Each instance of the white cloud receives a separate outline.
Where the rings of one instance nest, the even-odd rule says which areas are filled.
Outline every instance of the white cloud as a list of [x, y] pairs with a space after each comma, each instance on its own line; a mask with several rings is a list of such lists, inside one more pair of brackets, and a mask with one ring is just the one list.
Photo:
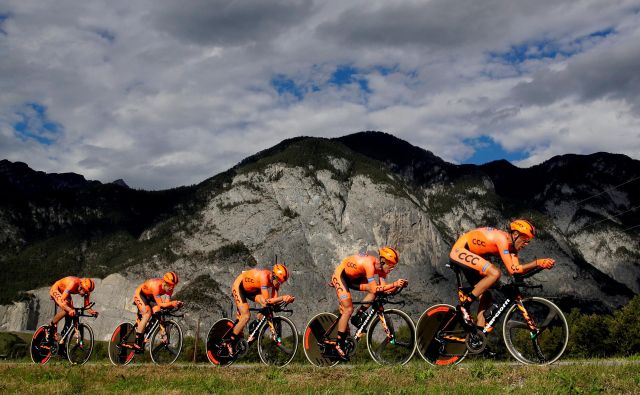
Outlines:
[[[286, 0], [254, 1], [108, 1], [98, 2], [9, 0], [0, 5], [0, 157], [24, 161], [38, 170], [59, 172], [72, 171], [106, 182], [123, 177], [130, 186], [155, 189], [195, 183], [226, 169], [245, 157], [287, 138], [302, 135], [334, 137], [362, 130], [385, 130], [451, 161], [465, 161], [474, 151], [465, 141], [484, 134], [494, 136], [507, 150], [524, 151], [531, 155], [519, 164], [528, 166], [562, 153], [618, 152], [640, 159], [637, 61], [640, 57], [638, 18], [639, 1], [557, 1], [535, 2], [504, 0], [478, 1], [324, 1]], [[47, 119], [63, 129], [52, 144], [44, 145], [16, 134], [12, 127], [21, 119], [17, 112], [30, 102], [46, 106]], [[328, 82], [339, 65], [350, 65], [357, 69], [357, 78], [366, 80], [368, 91], [361, 90], [358, 83], [338, 86]], [[301, 90], [302, 100], [294, 94], [279, 96], [271, 83], [276, 74], [292, 80]], [[511, 63], [501, 55], [522, 47], [528, 56]]]

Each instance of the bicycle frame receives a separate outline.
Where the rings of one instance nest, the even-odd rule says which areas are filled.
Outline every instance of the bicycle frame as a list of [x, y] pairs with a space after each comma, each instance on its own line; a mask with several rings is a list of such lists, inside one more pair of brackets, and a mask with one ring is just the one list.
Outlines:
[[[529, 315], [522, 302], [522, 294], [519, 288], [541, 288], [541, 286], [534, 286], [525, 284], [522, 280], [539, 272], [540, 270], [535, 269], [524, 275], [514, 276], [514, 282], [496, 288], [504, 293], [506, 297], [505, 300], [488, 322], [486, 322], [482, 330], [485, 335], [493, 331], [496, 322], [498, 322], [503, 313], [509, 310], [510, 307], [515, 304], [522, 314], [526, 321], [528, 326], [532, 333], [532, 338], [536, 336], [539, 332], [538, 326]], [[457, 313], [444, 325], [442, 330], [439, 332], [438, 337], [445, 340], [463, 343], [465, 342], [465, 337], [455, 336], [455, 333], [462, 333], [462, 331], [445, 331], [454, 320], [462, 320], [459, 312], [455, 312]], [[456, 275], [458, 294], [462, 293], [465, 288], [463, 286], [462, 275], [460, 269], [447, 263], [447, 266], [453, 269]], [[470, 330], [464, 330], [465, 336]]]
[[[148, 343], [150, 338], [158, 327], [164, 333], [164, 322], [166, 316], [178, 317], [182, 317], [182, 315], [177, 315], [172, 313], [171, 311], [162, 310], [152, 315], [150, 319], [145, 328], [143, 336], [144, 340], [144, 344]], [[135, 342], [127, 342], [123, 340], [120, 345], [126, 348], [132, 348], [134, 343]], [[140, 313], [138, 313], [138, 317], [133, 327], [134, 332], [141, 317]], [[129, 333], [121, 338], [126, 339]]]
[[79, 324], [79, 317], [93, 317], [84, 313], [87, 310], [91, 308], [95, 305], [95, 301], [87, 306], [80, 308], [73, 308], [76, 310], [76, 314], [74, 317], [70, 317], [66, 316], [65, 319], [65, 323], [61, 332], [61, 336], [62, 342], [61, 344], [65, 344], [67, 342], [67, 338], [71, 335], [71, 330], [77, 331]]
[[[263, 316], [258, 322], [258, 323], [252, 331], [251, 330], [247, 339], [247, 343], [252, 344], [256, 340], [261, 329], [265, 325], [269, 325], [269, 326], [273, 334], [277, 333], [275, 328], [273, 322], [274, 313], [278, 312], [293, 313], [293, 310], [282, 309], [269, 305], [268, 305], [263, 308], [250, 308], [250, 312], [251, 311], [257, 312]], [[231, 332], [240, 320], [236, 319], [233, 326], [225, 333], [225, 337]]]
[[[390, 304], [405, 305], [404, 301], [398, 302], [393, 302], [389, 301], [387, 295], [378, 296], [372, 301], [366, 302], [362, 301], [358, 302], [353, 302], [354, 305], [371, 305], [366, 311], [365, 319], [362, 322], [358, 327], [354, 335], [355, 340], [359, 341], [364, 335], [367, 327], [376, 314], [378, 315], [384, 330], [388, 337], [392, 337], [393, 335], [386, 322], [384, 315], [385, 310], [384, 307], [385, 304]], [[334, 342], [330, 339], [330, 335], [339, 321], [340, 317], [338, 317], [327, 329], [322, 337], [323, 342]]]

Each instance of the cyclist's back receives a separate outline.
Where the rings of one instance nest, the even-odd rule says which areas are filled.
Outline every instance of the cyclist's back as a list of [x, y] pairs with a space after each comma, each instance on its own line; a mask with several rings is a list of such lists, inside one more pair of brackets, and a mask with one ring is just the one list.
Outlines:
[[482, 256], [492, 255], [493, 256], [498, 256], [506, 251], [508, 255], [510, 249], [509, 234], [505, 231], [489, 227], [484, 227], [472, 230], [462, 235], [453, 246], [454, 253], [456, 248], [463, 248], [475, 254]]
[[163, 295], [172, 296], [174, 288], [165, 289], [167, 288], [162, 285], [166, 284], [164, 280], [160, 278], [153, 278], [145, 281], [136, 289], [135, 293], [141, 293], [149, 297], [159, 296]]

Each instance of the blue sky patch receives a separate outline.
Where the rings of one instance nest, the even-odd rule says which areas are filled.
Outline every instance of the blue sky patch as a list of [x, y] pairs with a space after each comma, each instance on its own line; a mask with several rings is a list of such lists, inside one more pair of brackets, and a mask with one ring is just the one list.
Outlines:
[[558, 56], [570, 57], [582, 51], [586, 44], [595, 40], [601, 40], [617, 32], [612, 27], [607, 29], [599, 30], [578, 38], [569, 43], [562, 43], [557, 40], [547, 39], [529, 41], [512, 46], [506, 51], [501, 52], [497, 51], [493, 51], [488, 53], [490, 61], [516, 65], [523, 63], [530, 60], [543, 59], [552, 59]]
[[487, 136], [480, 136], [479, 138], [469, 139], [465, 139], [464, 143], [472, 147], [475, 151], [472, 156], [462, 162], [466, 164], [474, 164], [478, 165], [501, 159], [505, 159], [511, 162], [523, 160], [527, 158], [527, 154], [524, 152], [510, 152], [505, 150], [491, 138]]
[[370, 88], [369, 88], [367, 79], [359, 76], [359, 70], [353, 66], [347, 65], [339, 65], [333, 73], [329, 83], [334, 85], [341, 86], [356, 83], [359, 85], [361, 90], [367, 93], [371, 92]]
[[290, 95], [300, 100], [304, 99], [305, 88], [300, 86], [293, 80], [282, 74], [279, 74], [272, 78], [271, 84], [280, 96]]
[[0, 14], [0, 34], [7, 35], [6, 31], [3, 28], [3, 23], [9, 18], [9, 14]]
[[62, 125], [48, 119], [46, 107], [38, 103], [27, 103], [22, 111], [16, 112], [22, 119], [13, 125], [16, 135], [24, 141], [31, 139], [43, 145], [50, 145], [54, 143], [62, 132]]
[[94, 32], [99, 36], [110, 44], [114, 42], [116, 37], [114, 33], [106, 29], [95, 29]]

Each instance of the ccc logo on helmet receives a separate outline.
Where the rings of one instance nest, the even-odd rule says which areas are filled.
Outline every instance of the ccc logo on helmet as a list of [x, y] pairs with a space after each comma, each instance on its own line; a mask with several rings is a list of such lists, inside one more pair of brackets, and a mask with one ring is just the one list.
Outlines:
[[486, 243], [484, 241], [476, 239], [472, 239], [472, 244], [480, 246], [486, 247]]
[[458, 257], [466, 262], [473, 264], [471, 265], [476, 265], [479, 259], [478, 257], [471, 255], [470, 255], [465, 252], [463, 252], [459, 254]]

